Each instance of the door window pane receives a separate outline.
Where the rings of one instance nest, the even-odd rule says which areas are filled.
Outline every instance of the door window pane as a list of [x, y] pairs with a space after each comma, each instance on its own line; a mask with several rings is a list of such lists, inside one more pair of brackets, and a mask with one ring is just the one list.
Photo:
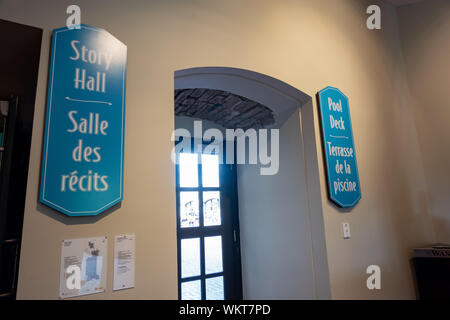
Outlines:
[[200, 280], [197, 280], [193, 281], [183, 282], [181, 285], [181, 299], [184, 300], [201, 300], [201, 287]]
[[219, 187], [219, 156], [214, 154], [201, 154], [202, 166], [202, 179], [203, 187]]
[[200, 275], [200, 238], [193, 238], [189, 239], [181, 239], [181, 268], [182, 278], [191, 277]]
[[223, 271], [222, 256], [222, 236], [215, 236], [211, 237], [205, 237], [205, 273], [208, 274], [215, 273]]
[[209, 300], [224, 300], [224, 291], [223, 280], [223, 276], [219, 277], [209, 278], [206, 279], [206, 299]]
[[221, 225], [221, 221], [220, 198], [220, 191], [209, 191], [207, 192], [203, 192], [203, 204], [204, 222], [204, 226], [212, 226]]
[[198, 192], [188, 191], [190, 192], [180, 192], [180, 228], [193, 227], [199, 227], [199, 207]]
[[197, 154], [191, 153], [179, 153], [179, 166], [180, 172], [179, 176], [180, 182], [179, 180], [180, 187], [198, 187], [198, 158]]

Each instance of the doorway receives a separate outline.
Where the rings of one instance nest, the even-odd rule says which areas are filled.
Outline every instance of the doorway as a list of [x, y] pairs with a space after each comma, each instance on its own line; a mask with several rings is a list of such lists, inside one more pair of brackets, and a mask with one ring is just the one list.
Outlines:
[[[175, 129], [183, 128], [193, 133], [192, 122], [198, 119], [209, 124], [203, 127], [224, 130], [230, 128], [279, 130], [279, 151], [280, 169], [269, 177], [261, 175], [262, 165], [236, 164], [238, 211], [242, 274], [242, 299], [330, 299], [329, 278], [323, 219], [315, 133], [313, 104], [310, 96], [277, 79], [249, 70], [221, 67], [202, 67], [176, 71], [174, 90], [185, 94], [176, 96], [175, 103]], [[221, 95], [218, 99], [205, 97], [206, 92]], [[205, 106], [203, 99], [209, 101]]]
[[16, 294], [23, 222], [30, 150], [35, 99], [42, 33], [41, 29], [11, 22], [0, 19], [0, 37], [2, 44], [2, 50], [0, 50], [0, 105], [1, 111], [0, 122], [1, 157], [0, 178], [0, 299], [15, 299]]

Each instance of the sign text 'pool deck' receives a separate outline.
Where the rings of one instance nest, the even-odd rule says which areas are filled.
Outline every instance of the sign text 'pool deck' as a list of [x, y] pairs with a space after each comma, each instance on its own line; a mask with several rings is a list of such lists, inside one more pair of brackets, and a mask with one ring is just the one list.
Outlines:
[[320, 111], [321, 123], [328, 183], [328, 191], [330, 199], [338, 205], [342, 207], [352, 207], [361, 199], [361, 192], [355, 151], [352, 127], [350, 116], [348, 99], [338, 88], [328, 87], [318, 92], [318, 99]]

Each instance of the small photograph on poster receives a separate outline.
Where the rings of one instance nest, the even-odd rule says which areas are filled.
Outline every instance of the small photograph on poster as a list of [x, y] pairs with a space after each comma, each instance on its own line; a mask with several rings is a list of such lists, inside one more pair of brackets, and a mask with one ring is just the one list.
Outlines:
[[60, 298], [66, 298], [104, 292], [106, 287], [106, 281], [107, 237], [98, 237], [96, 238], [87, 238], [64, 240], [62, 244], [60, 283]]
[[120, 235], [115, 237], [114, 254], [114, 276], [113, 289], [114, 291], [123, 289], [134, 288], [135, 284], [135, 234], [131, 235]]

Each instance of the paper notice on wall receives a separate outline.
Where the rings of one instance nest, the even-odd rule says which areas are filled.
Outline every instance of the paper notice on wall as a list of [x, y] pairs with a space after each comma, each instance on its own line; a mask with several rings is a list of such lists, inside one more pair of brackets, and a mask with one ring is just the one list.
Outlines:
[[87, 238], [64, 240], [62, 242], [61, 267], [60, 274], [60, 298], [66, 298], [96, 293], [104, 292], [106, 288], [107, 252], [107, 237], [98, 237], [96, 238]]
[[135, 235], [120, 235], [115, 237], [114, 256], [114, 273], [113, 290], [119, 290], [131, 288], [135, 287]]

